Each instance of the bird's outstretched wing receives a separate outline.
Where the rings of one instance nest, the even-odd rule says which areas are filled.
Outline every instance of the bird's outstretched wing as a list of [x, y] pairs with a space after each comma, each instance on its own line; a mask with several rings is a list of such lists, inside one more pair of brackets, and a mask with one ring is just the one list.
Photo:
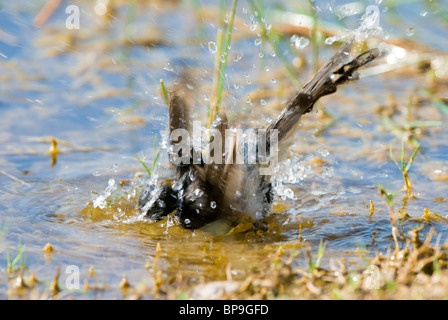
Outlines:
[[350, 60], [350, 51], [353, 45], [354, 41], [353, 39], [345, 43], [338, 51], [325, 65], [320, 68], [314, 76], [293, 99], [291, 99], [278, 118], [269, 125], [268, 130], [274, 129], [278, 129], [278, 139], [280, 142], [288, 136], [299, 120], [302, 115], [311, 111], [315, 103], [322, 97], [336, 92], [338, 86], [350, 80], [354, 80], [359, 79], [356, 70], [372, 61], [380, 55], [378, 49], [369, 50]]

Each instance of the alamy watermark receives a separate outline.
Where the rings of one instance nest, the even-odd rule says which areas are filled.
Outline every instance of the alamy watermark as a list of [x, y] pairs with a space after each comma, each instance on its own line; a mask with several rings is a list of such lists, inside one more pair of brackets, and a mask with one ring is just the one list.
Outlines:
[[65, 281], [65, 285], [68, 290], [79, 290], [80, 288], [80, 270], [78, 266], [74, 265], [70, 265], [66, 267], [65, 271], [66, 277]]
[[80, 8], [76, 5], [70, 5], [68, 6], [67, 6], [65, 11], [68, 16], [66, 19], [66, 28], [71, 30], [72, 29], [80, 29]]
[[[65, 23], [66, 28], [70, 30], [75, 29], [80, 29], [81, 25], [80, 14], [81, 11], [79, 6], [75, 5], [68, 5], [65, 10], [65, 12], [67, 15]], [[95, 4], [94, 10], [95, 14], [99, 16], [103, 16], [107, 14], [108, 10], [108, 0], [98, 0]]]

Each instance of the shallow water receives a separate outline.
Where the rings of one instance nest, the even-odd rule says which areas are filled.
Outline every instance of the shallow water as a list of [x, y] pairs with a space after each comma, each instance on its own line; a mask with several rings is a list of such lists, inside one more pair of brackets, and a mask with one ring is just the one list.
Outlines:
[[[326, 241], [325, 260], [345, 258], [363, 267], [362, 257], [355, 253], [358, 247], [373, 256], [375, 249], [386, 250], [393, 245], [388, 209], [378, 191], [378, 183], [395, 192], [403, 186], [403, 176], [389, 156], [389, 144], [393, 145], [395, 157], [399, 158], [401, 138], [384, 125], [378, 107], [387, 104], [387, 95], [391, 93], [399, 105], [397, 120], [405, 118], [406, 103], [419, 85], [425, 86], [425, 74], [387, 73], [366, 78], [343, 88], [335, 95], [322, 99], [320, 105], [338, 120], [318, 135], [314, 135], [329, 120], [314, 112], [305, 116], [297, 132], [290, 159], [282, 164], [274, 179], [277, 192], [268, 231], [263, 233], [239, 232], [217, 235], [201, 230], [185, 230], [166, 220], [155, 223], [142, 219], [135, 209], [135, 201], [146, 174], [134, 155], [151, 164], [155, 156], [153, 148], [155, 136], [159, 146], [167, 123], [167, 111], [160, 94], [159, 78], [168, 86], [185, 74], [199, 114], [205, 114], [213, 75], [214, 58], [208, 43], [215, 40], [216, 26], [211, 18], [200, 21], [190, 2], [168, 5], [158, 1], [141, 7], [135, 21], [138, 41], [156, 46], [123, 46], [126, 7], [120, 7], [114, 18], [107, 21], [96, 16], [88, 2], [81, 2], [81, 30], [64, 29], [66, 15], [61, 7], [44, 27], [36, 28], [31, 24], [41, 2], [24, 1], [2, 5], [0, 14], [0, 67], [0, 146], [0, 170], [10, 175], [0, 174], [0, 298], [6, 294], [7, 250], [14, 258], [20, 245], [25, 244], [25, 265], [42, 280], [50, 282], [59, 266], [64, 284], [66, 266], [75, 265], [80, 268], [82, 279], [116, 288], [125, 274], [132, 285], [142, 282], [151, 285], [152, 279], [143, 266], [154, 263], [158, 244], [162, 247], [156, 266], [167, 275], [183, 274], [198, 281], [224, 279], [229, 265], [235, 278], [243, 277], [278, 247], [297, 248], [309, 246], [316, 252], [321, 240]], [[262, 125], [275, 117], [295, 90], [291, 81], [285, 76], [282, 62], [267, 45], [256, 43], [257, 34], [250, 31], [252, 10], [246, 5], [236, 10], [240, 21], [232, 43], [226, 86], [225, 101], [230, 117], [242, 119], [249, 125]], [[426, 207], [446, 218], [448, 197], [447, 115], [431, 103], [423, 103], [412, 112], [415, 120], [440, 121], [442, 126], [424, 129], [418, 137], [421, 147], [410, 172], [415, 197], [410, 198], [400, 191], [394, 198], [394, 210], [405, 210], [410, 217], [399, 222], [405, 231], [423, 223], [426, 233], [432, 226], [442, 233], [441, 242], [445, 242], [448, 230], [445, 220], [420, 219]], [[447, 28], [435, 19], [421, 15], [423, 4], [396, 7], [397, 14], [406, 16], [398, 21], [386, 12], [381, 16], [390, 33], [401, 37], [411, 23], [416, 32], [412, 38], [440, 50], [448, 50], [431, 31]], [[142, 178], [135, 180], [129, 201], [121, 199], [102, 209], [92, 206], [106, 190], [111, 178], [118, 185], [121, 180], [132, 179], [136, 172], [143, 172]], [[285, 50], [287, 59], [294, 60], [294, 52], [302, 54], [310, 65], [312, 60], [311, 44], [298, 52]], [[160, 176], [168, 175], [166, 150], [162, 150], [156, 171]], [[51, 137], [56, 137], [60, 151], [53, 166], [49, 153]], [[107, 290], [99, 293], [88, 292], [86, 296], [120, 297], [119, 291]], [[305, 84], [312, 71], [307, 67], [300, 71], [299, 80]], [[41, 250], [48, 242], [54, 247], [55, 253], [46, 254]], [[325, 58], [332, 54], [333, 48], [323, 48], [321, 54]], [[406, 160], [415, 148], [406, 143]], [[331, 16], [321, 0], [322, 16]], [[89, 266], [94, 266], [96, 276], [89, 278]], [[375, 212], [370, 216], [370, 200], [375, 204]], [[266, 8], [274, 8], [275, 1], [266, 1]]]

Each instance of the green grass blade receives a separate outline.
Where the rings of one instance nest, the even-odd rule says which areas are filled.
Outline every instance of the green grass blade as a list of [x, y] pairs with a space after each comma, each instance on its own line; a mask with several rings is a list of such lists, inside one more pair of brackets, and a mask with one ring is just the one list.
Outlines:
[[387, 192], [385, 188], [379, 183], [378, 186], [379, 190], [381, 195], [385, 197], [389, 205], [393, 205], [393, 200], [396, 194], [396, 191], [395, 193]]
[[156, 149], [157, 147], [157, 136], [155, 136], [154, 141], [153, 149], [156, 154], [156, 156], [153, 162], [152, 168], [154, 173], [156, 165], [157, 164], [161, 149], [160, 146], [158, 150]]
[[151, 178], [152, 174], [150, 170], [142, 160], [135, 155], [134, 156], [142, 165], [145, 169]]
[[157, 136], [157, 134], [154, 139], [153, 149], [155, 153], [156, 150]]
[[219, 108], [222, 97], [222, 93], [225, 76], [226, 69], [228, 56], [233, 28], [234, 19], [236, 10], [237, 0], [233, 0], [231, 11], [226, 37], [223, 57], [224, 55], [224, 61], [222, 61], [220, 73], [220, 80], [218, 86], [217, 99], [217, 103], [216, 107], [217, 113], [219, 112]]
[[19, 246], [19, 250], [15, 259], [12, 261], [11, 265], [12, 269], [17, 263], [19, 261], [23, 258], [23, 254], [25, 247], [25, 245], [21, 246], [20, 244]]
[[432, 101], [432, 103], [438, 107], [444, 114], [448, 114], [448, 107], [446, 103], [439, 99], [435, 98]]
[[401, 171], [402, 169], [399, 164], [395, 159], [393, 155], [392, 144], [390, 144], [390, 156], [393, 161], [397, 166], [399, 168], [400, 168]]
[[11, 269], [11, 263], [10, 252], [11, 251], [7, 250], [7, 265], [8, 269]]
[[401, 169], [403, 172], [404, 166], [404, 140], [402, 140], [401, 155]]
[[212, 91], [210, 100], [211, 102], [208, 112], [208, 126], [209, 128], [214, 120], [215, 120], [217, 112], [217, 94], [220, 81], [221, 64], [221, 60], [220, 58], [222, 54], [223, 34], [223, 28], [219, 28], [217, 35], [217, 50], [215, 54], [215, 65], [213, 77]]
[[160, 82], [164, 98], [167, 108], [169, 109], [169, 97], [165, 86], [164, 83], [163, 79], [160, 79]]
[[318, 268], [324, 255], [325, 250], [326, 248], [327, 242], [323, 243], [322, 239], [321, 239], [319, 244], [319, 248], [315, 265], [315, 268]]
[[441, 121], [427, 121], [424, 120], [420, 121], [414, 121], [406, 122], [406, 125], [411, 129], [417, 128], [432, 127], [439, 127], [443, 126], [443, 122]]
[[411, 166], [418, 151], [420, 147], [420, 144], [418, 144], [411, 157], [409, 161], [406, 166], [406, 172], [408, 172], [411, 167]]
[[153, 162], [153, 166], [152, 167], [154, 173], [156, 165], [157, 164], [161, 149], [162, 148], [159, 148], [156, 154], [156, 156]]

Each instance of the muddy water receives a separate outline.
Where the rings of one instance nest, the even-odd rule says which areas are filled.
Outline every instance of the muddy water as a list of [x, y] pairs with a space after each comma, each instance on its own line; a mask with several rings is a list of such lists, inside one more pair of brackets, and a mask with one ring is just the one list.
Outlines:
[[[308, 245], [316, 252], [321, 240], [326, 242], [326, 260], [344, 258], [363, 267], [362, 251], [372, 255], [375, 249], [386, 250], [393, 245], [388, 209], [378, 190], [378, 183], [390, 191], [399, 191], [404, 184], [402, 174], [389, 156], [390, 144], [398, 160], [404, 131], [397, 133], [385, 123], [383, 110], [391, 109], [390, 93], [398, 106], [393, 118], [398, 123], [406, 121], [408, 97], [417, 94], [416, 88], [427, 85], [427, 76], [421, 73], [387, 73], [366, 78], [321, 101], [320, 106], [333, 116], [334, 122], [320, 112], [307, 115], [299, 126], [289, 160], [282, 164], [274, 178], [276, 195], [267, 233], [244, 232], [244, 226], [228, 235], [182, 229], [169, 220], [153, 223], [141, 218], [135, 208], [135, 199], [147, 176], [134, 154], [150, 165], [155, 157], [154, 142], [163, 147], [163, 135], [167, 122], [167, 111], [160, 94], [159, 79], [163, 78], [168, 87], [183, 76], [187, 80], [198, 116], [205, 115], [213, 74], [213, 42], [216, 34], [215, 7], [207, 5], [200, 17], [191, 3], [154, 2], [140, 7], [133, 23], [126, 24], [127, 7], [119, 7], [110, 20], [96, 16], [89, 2], [81, 2], [80, 30], [68, 30], [64, 27], [67, 16], [61, 7], [42, 28], [33, 27], [32, 20], [39, 8], [38, 2], [4, 4], [0, 11], [0, 108], [1, 121], [0, 144], [0, 298], [7, 294], [7, 251], [12, 260], [24, 244], [24, 265], [44, 283], [51, 281], [57, 269], [61, 269], [60, 282], [64, 283], [66, 266], [79, 266], [81, 279], [115, 288], [125, 274], [131, 284], [143, 283], [150, 286], [153, 280], [143, 266], [154, 263], [160, 245], [157, 267], [167, 275], [181, 273], [198, 281], [225, 279], [228, 267], [235, 278], [242, 278], [279, 247], [299, 249]], [[295, 90], [292, 81], [285, 75], [283, 63], [268, 44], [256, 42], [257, 34], [251, 31], [252, 12], [248, 4], [237, 8], [238, 26], [231, 49], [224, 101], [230, 118], [241, 119], [249, 125], [263, 125], [276, 116]], [[405, 231], [419, 225], [440, 231], [444, 243], [448, 230], [444, 219], [423, 217], [425, 207], [446, 218], [448, 200], [447, 115], [431, 102], [424, 101], [412, 108], [413, 120], [438, 121], [438, 126], [420, 129], [416, 136], [422, 145], [409, 174], [413, 184], [412, 197], [401, 191], [394, 198], [394, 211], [409, 214], [399, 224]], [[384, 22], [399, 36], [417, 20], [425, 23], [412, 37], [440, 50], [447, 50], [430, 31], [447, 27], [422, 15], [422, 4], [394, 8], [400, 17], [385, 14]], [[313, 48], [309, 45], [299, 50], [284, 48], [285, 56], [292, 61], [300, 55], [311, 65]], [[160, 176], [168, 176], [166, 150], [162, 149], [155, 173]], [[118, 290], [77, 294], [82, 296], [121, 297]], [[305, 83], [312, 72], [310, 65], [300, 69], [299, 81]], [[60, 152], [51, 157], [51, 137], [55, 137]], [[56, 249], [50, 255], [41, 250], [48, 242]], [[405, 143], [407, 160], [416, 146]], [[329, 57], [335, 49], [323, 48], [320, 56]], [[95, 271], [94, 277], [88, 275], [92, 265]], [[376, 206], [371, 216], [370, 201]]]

